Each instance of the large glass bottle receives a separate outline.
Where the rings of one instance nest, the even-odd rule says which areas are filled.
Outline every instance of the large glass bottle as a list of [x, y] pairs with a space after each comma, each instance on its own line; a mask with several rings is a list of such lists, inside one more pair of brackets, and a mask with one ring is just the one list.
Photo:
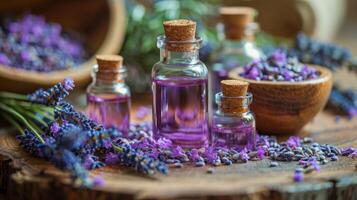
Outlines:
[[208, 145], [208, 72], [206, 66], [198, 59], [198, 51], [202, 42], [201, 38], [195, 38], [195, 22], [187, 20], [174, 20], [172, 21], [164, 22], [165, 36], [159, 36], [157, 44], [160, 49], [160, 61], [153, 66], [152, 73], [153, 107], [153, 130], [156, 138], [164, 137], [172, 140], [173, 144], [188, 148], [198, 148]]
[[98, 64], [94, 66], [92, 74], [92, 82], [87, 89], [87, 109], [86, 111], [88, 115], [92, 120], [102, 123], [107, 128], [114, 128], [122, 132], [123, 136], [127, 136], [130, 124], [130, 90], [123, 80], [126, 76], [126, 70], [122, 65], [123, 59], [121, 56], [113, 55], [98, 55], [97, 60]]
[[253, 22], [256, 11], [252, 8], [246, 7], [224, 7], [220, 9], [220, 13], [223, 24], [224, 39], [220, 49], [213, 57], [213, 63], [211, 69], [211, 84], [210, 88], [212, 96], [211, 101], [214, 108], [217, 108], [215, 103], [213, 95], [220, 91], [220, 81], [223, 80], [228, 79], [228, 73], [234, 68], [244, 66], [255, 60], [258, 60], [264, 58], [264, 54], [258, 49], [254, 42], [254, 34], [257, 29], [257, 24]]

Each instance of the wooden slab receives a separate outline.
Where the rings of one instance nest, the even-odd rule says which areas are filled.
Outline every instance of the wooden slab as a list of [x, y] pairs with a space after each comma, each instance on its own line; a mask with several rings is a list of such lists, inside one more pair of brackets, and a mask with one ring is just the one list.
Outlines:
[[[123, 199], [245, 199], [357, 199], [357, 173], [356, 169], [357, 159], [341, 157], [338, 162], [330, 162], [322, 167], [321, 172], [307, 175], [303, 183], [294, 183], [292, 179], [293, 172], [296, 166], [296, 162], [279, 162], [279, 166], [275, 168], [269, 168], [269, 160], [253, 161], [243, 164], [235, 164], [229, 167], [223, 166], [215, 168], [215, 174], [206, 174], [207, 167], [199, 168], [186, 165], [181, 169], [170, 169], [169, 175], [145, 176], [136, 173], [129, 169], [121, 167], [107, 167], [91, 171], [92, 176], [100, 174], [105, 180], [105, 185], [90, 190], [71, 184], [68, 174], [57, 169], [48, 162], [33, 157], [24, 152], [19, 145], [10, 129], [1, 129], [0, 135], [0, 187], [3, 195], [9, 199]], [[357, 118], [351, 121], [343, 119], [337, 124], [332, 114], [325, 112], [319, 114], [312, 123], [308, 124], [301, 136], [309, 135], [321, 143], [328, 143], [340, 146], [348, 146], [357, 147]]]

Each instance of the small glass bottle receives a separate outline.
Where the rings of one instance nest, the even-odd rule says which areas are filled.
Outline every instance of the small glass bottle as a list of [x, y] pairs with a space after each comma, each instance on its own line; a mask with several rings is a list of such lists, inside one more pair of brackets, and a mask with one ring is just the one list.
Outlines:
[[123, 133], [124, 136], [127, 136], [129, 128], [130, 118], [130, 90], [123, 80], [126, 76], [126, 69], [122, 66], [123, 58], [117, 55], [99, 55], [96, 57], [97, 63], [94, 67], [92, 74], [92, 82], [87, 89], [87, 109], [86, 111], [89, 117], [94, 121], [102, 123], [107, 128], [115, 128]]
[[174, 145], [179, 145], [186, 148], [199, 148], [208, 145], [208, 137], [209, 133], [208, 128], [208, 72], [206, 66], [198, 59], [198, 51], [202, 43], [201, 39], [195, 37], [196, 22], [188, 20], [173, 20], [164, 22], [165, 36], [159, 36], [157, 44], [160, 49], [160, 61], [153, 66], [152, 73], [153, 107], [153, 129], [155, 138], [163, 137], [172, 140]]
[[[228, 79], [228, 74], [231, 69], [238, 67], [242, 67], [255, 60], [258, 60], [265, 57], [263, 53], [257, 48], [254, 42], [254, 34], [257, 28], [257, 24], [254, 21], [254, 17], [256, 13], [255, 9], [247, 7], [223, 7], [219, 10], [224, 27], [224, 39], [218, 53], [216, 53], [213, 59], [213, 63], [211, 69], [211, 85], [210, 87], [213, 95], [220, 91], [219, 85], [221, 80]], [[214, 97], [212, 96], [211, 101], [213, 104], [213, 108], [216, 108], [214, 101]]]
[[[252, 101], [252, 94], [243, 92], [243, 96], [237, 95], [232, 95], [226, 96], [221, 92], [216, 94], [215, 99], [218, 106], [218, 110], [215, 113], [212, 120], [212, 127], [211, 134], [212, 146], [219, 147], [228, 147], [240, 151], [244, 149], [251, 150], [255, 149], [256, 137], [256, 132], [255, 119], [254, 114], [250, 111], [249, 106]], [[235, 91], [241, 91], [240, 89]]]

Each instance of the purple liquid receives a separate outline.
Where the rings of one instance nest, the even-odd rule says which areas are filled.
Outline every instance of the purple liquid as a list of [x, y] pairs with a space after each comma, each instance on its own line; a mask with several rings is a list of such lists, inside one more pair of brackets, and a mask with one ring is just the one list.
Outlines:
[[103, 124], [105, 128], [115, 128], [119, 130], [126, 136], [127, 136], [129, 128], [130, 118], [130, 96], [106, 95], [100, 95], [96, 96], [92, 95], [87, 95], [87, 113], [90, 118], [95, 121]]
[[212, 132], [212, 145], [218, 147], [226, 147], [233, 148], [239, 151], [244, 149], [245, 147], [249, 150], [255, 149], [256, 133], [256, 132], [254, 124], [250, 123], [233, 123], [225, 124], [213, 123]]
[[154, 125], [153, 129], [156, 138], [163, 137], [172, 140], [173, 144], [188, 148], [197, 148], [209, 145], [208, 144], [208, 118], [207, 95], [207, 86], [208, 84], [207, 79], [198, 79], [177, 77], [164, 80], [153, 80], [153, 99], [154, 97], [153, 119]]

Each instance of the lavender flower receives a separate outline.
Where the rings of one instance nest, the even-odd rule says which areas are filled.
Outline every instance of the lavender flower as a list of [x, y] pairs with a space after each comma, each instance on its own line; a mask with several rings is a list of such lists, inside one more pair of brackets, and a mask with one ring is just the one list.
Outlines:
[[293, 178], [295, 182], [300, 182], [304, 180], [304, 176], [303, 172], [299, 171], [295, 171], [294, 174]]
[[85, 133], [77, 126], [73, 124], [66, 124], [65, 126], [61, 127], [60, 133], [58, 138], [57, 139], [57, 146], [59, 146], [61, 148], [75, 151], [83, 147], [84, 146], [87, 139], [86, 137], [87, 137]]
[[57, 134], [60, 130], [61, 127], [60, 126], [57, 122], [53, 122], [50, 126], [50, 133], [54, 135], [55, 136], [57, 136]]
[[250, 158], [249, 155], [248, 155], [246, 150], [245, 149], [243, 150], [239, 153], [240, 155], [240, 160], [244, 162], [247, 162], [249, 159]]
[[36, 136], [28, 130], [24, 130], [24, 135], [19, 135], [15, 137], [20, 141], [20, 146], [26, 150], [26, 151], [35, 156], [40, 156], [41, 154], [41, 149], [43, 145], [38, 138], [34, 137]]
[[116, 149], [118, 154], [119, 163], [123, 164], [123, 165], [135, 167], [136, 170], [142, 172], [146, 174], [153, 174], [157, 171], [162, 172], [160, 173], [166, 174], [168, 173], [168, 169], [165, 164], [160, 161], [157, 161], [150, 158], [140, 151], [137, 151], [131, 147], [127, 140], [122, 139], [117, 141], [116, 145], [117, 145]]
[[294, 136], [290, 136], [286, 142], [284, 143], [286, 144], [291, 148], [295, 148], [301, 146], [301, 142], [299, 137]]
[[177, 146], [172, 150], [172, 152], [171, 156], [174, 158], [181, 158], [186, 155], [183, 149], [181, 148], [183, 147]]
[[208, 163], [212, 164], [216, 163], [217, 159], [219, 158], [217, 153], [214, 149], [213, 147], [207, 147], [205, 150], [204, 155], [207, 160]]
[[287, 53], [282, 50], [278, 49], [269, 57], [265, 60], [257, 60], [248, 65], [244, 66], [244, 71], [240, 75], [246, 78], [261, 81], [259, 80], [270, 81], [291, 81], [296, 82], [305, 80], [316, 79], [320, 73], [313, 68], [311, 68], [304, 64], [298, 62], [298, 60], [294, 57], [287, 57]]
[[318, 172], [320, 171], [320, 166], [315, 157], [314, 157], [310, 160], [310, 164], [313, 168], [315, 170]]
[[73, 80], [70, 78], [65, 78], [63, 82], [63, 87], [64, 85], [65, 90], [69, 91], [74, 89], [75, 85]]
[[109, 165], [112, 165], [118, 163], [119, 160], [118, 155], [111, 152], [110, 152], [105, 156], [105, 160], [104, 162]]
[[136, 114], [136, 118], [139, 119], [144, 119], [150, 112], [151, 114], [151, 109], [145, 106], [140, 106], [137, 111]]
[[[56, 106], [69, 94], [69, 90], [73, 89], [73, 87], [70, 87], [73, 85], [73, 80], [69, 79], [65, 79], [65, 83], [66, 87], [64, 87], [62, 83], [58, 83], [54, 86], [50, 88], [47, 90], [40, 89], [29, 95], [28, 96], [28, 100], [33, 103], [41, 104], [49, 106]], [[71, 86], [71, 81], [72, 83], [72, 85]]]
[[192, 149], [190, 152], [189, 156], [192, 161], [196, 161], [200, 160], [201, 156], [199, 155], [199, 151], [196, 149]]
[[258, 148], [257, 152], [257, 156], [260, 160], [264, 159], [265, 155], [265, 150], [262, 148]]
[[11, 67], [34, 71], [45, 72], [50, 72], [56, 70], [62, 70], [77, 66], [83, 62], [86, 58], [86, 53], [82, 43], [72, 33], [63, 33], [60, 25], [46, 22], [43, 17], [32, 15], [25, 15], [22, 19], [18, 20], [8, 19], [1, 28], [1, 38], [0, 49], [2, 53], [0, 55], [0, 63]]
[[96, 186], [101, 186], [101, 187], [105, 185], [105, 183], [104, 179], [100, 176], [95, 176], [93, 180], [93, 185]]
[[286, 53], [285, 53], [281, 50], [277, 49], [279, 50], [277, 50], [274, 52], [273, 53], [270, 58], [272, 61], [273, 62], [277, 63], [280, 67], [281, 66], [285, 64], [287, 60], [287, 56]]
[[172, 141], [168, 139], [164, 138], [159, 138], [157, 142], [158, 147], [162, 149], [168, 149], [172, 147]]

